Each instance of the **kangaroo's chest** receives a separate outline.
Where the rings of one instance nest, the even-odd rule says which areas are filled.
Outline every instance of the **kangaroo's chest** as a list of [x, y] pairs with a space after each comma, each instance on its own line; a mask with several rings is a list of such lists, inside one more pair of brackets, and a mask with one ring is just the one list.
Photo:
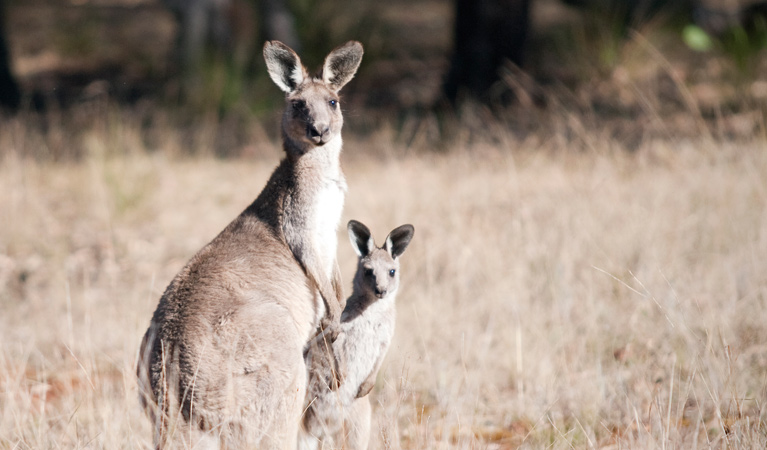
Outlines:
[[300, 259], [305, 266], [309, 266], [321, 272], [327, 277], [331, 277], [337, 250], [337, 230], [343, 208], [346, 189], [346, 183], [343, 175], [339, 173], [337, 177], [328, 177], [316, 180], [310, 185], [304, 185], [302, 190], [293, 193], [286, 203], [286, 212], [285, 232], [288, 243], [296, 257]]
[[341, 393], [350, 399], [354, 398], [360, 386], [374, 370], [386, 354], [394, 333], [395, 321], [395, 314], [393, 300], [371, 305], [364, 313], [349, 322], [342, 323], [344, 334], [332, 345], [343, 347], [337, 351], [347, 357], [347, 378], [341, 386]]
[[344, 204], [346, 185], [342, 177], [338, 180], [330, 180], [324, 183], [317, 193], [312, 210], [312, 221], [311, 232], [313, 244], [316, 249], [319, 262], [325, 273], [329, 276], [332, 272], [337, 251], [337, 231]]

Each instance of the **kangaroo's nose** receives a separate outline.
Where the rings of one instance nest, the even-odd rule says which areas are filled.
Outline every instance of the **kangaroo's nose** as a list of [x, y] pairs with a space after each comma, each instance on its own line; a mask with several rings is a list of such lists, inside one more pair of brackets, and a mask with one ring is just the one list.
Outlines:
[[328, 137], [329, 133], [329, 126], [325, 124], [313, 124], [308, 127], [308, 134], [310, 138], [316, 143], [320, 143], [324, 141]]
[[382, 297], [386, 295], [387, 291], [387, 289], [385, 288], [376, 287], [375, 290], [375, 294], [380, 297]]

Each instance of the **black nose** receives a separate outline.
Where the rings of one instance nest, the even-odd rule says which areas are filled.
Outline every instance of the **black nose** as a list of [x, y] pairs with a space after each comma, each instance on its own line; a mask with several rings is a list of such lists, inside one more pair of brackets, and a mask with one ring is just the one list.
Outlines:
[[376, 287], [375, 290], [375, 294], [378, 296], [382, 296], [386, 295], [387, 291], [385, 288], [380, 288]]
[[321, 141], [323, 137], [326, 137], [329, 133], [329, 126], [323, 125], [310, 125], [308, 131], [309, 137], [316, 141]]

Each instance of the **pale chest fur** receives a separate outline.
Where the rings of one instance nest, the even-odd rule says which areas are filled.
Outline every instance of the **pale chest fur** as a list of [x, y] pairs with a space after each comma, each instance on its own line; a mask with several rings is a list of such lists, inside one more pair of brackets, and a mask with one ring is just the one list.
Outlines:
[[[322, 356], [323, 350], [314, 346], [308, 357], [308, 365], [313, 368], [315, 376], [310, 377], [307, 392], [310, 413], [305, 417], [304, 425], [309, 432], [324, 438], [342, 431], [343, 414], [350, 413], [354, 414], [352, 405], [357, 401], [357, 395], [362, 385], [378, 371], [392, 339], [395, 325], [395, 301], [394, 294], [371, 304], [358, 315], [353, 316], [348, 308], [342, 316], [341, 326], [343, 331], [332, 345], [334, 354], [343, 355], [346, 360], [346, 377], [337, 390], [331, 391], [326, 383], [330, 374], [330, 362]], [[353, 295], [348, 300], [347, 306], [361, 300]], [[320, 358], [320, 366], [314, 366], [311, 360], [316, 357]]]
[[341, 141], [340, 137], [325, 145], [323, 149], [317, 149], [303, 156], [297, 165], [297, 187], [286, 200], [284, 231], [288, 244], [296, 257], [313, 273], [330, 278], [335, 264], [338, 241], [337, 230], [343, 208], [347, 185], [339, 164]]
[[346, 185], [343, 175], [339, 171], [337, 179], [326, 180], [321, 186], [317, 193], [313, 207], [310, 230], [312, 245], [316, 250], [318, 261], [325, 275], [331, 277], [336, 258], [338, 241], [337, 230], [344, 204]]
[[391, 295], [372, 304], [362, 314], [347, 322], [342, 322], [342, 328], [344, 332], [333, 345], [343, 348], [342, 354], [348, 357], [347, 377], [344, 383], [339, 388], [340, 401], [350, 405], [355, 398], [359, 387], [373, 371], [386, 353], [394, 333], [395, 321], [395, 297]]

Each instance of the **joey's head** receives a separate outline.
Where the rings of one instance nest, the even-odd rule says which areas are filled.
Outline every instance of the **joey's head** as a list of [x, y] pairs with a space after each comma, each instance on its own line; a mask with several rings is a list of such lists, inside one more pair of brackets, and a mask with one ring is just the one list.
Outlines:
[[363, 224], [354, 220], [350, 220], [347, 227], [351, 243], [359, 257], [357, 270], [354, 280], [354, 288], [355, 294], [371, 295], [378, 299], [394, 294], [398, 289], [400, 277], [399, 270], [399, 258], [408, 246], [414, 234], [414, 227], [408, 224], [397, 227], [387, 236], [383, 247], [377, 247], [368, 228]]
[[295, 52], [280, 41], [267, 41], [263, 51], [269, 74], [272, 79], [286, 94], [286, 106], [281, 127], [288, 151], [296, 151], [300, 154], [322, 146], [340, 137], [343, 121], [339, 96], [340, 89], [353, 78], [361, 61], [363, 49], [359, 42], [351, 41], [335, 49], [327, 56], [321, 69], [316, 76], [310, 76]]

